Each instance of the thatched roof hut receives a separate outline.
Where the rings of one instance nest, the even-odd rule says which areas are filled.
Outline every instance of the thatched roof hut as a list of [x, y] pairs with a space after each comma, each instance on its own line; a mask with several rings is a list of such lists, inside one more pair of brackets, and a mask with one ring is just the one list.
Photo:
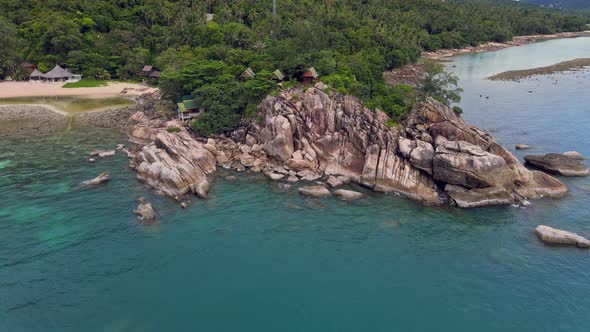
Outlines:
[[249, 66], [245, 71], [241, 74], [240, 79], [251, 79], [255, 78], [256, 74]]
[[56, 66], [51, 70], [43, 75], [42, 77], [49, 80], [66, 80], [74, 78], [74, 74], [56, 64]]
[[37, 69], [34, 69], [32, 73], [28, 76], [32, 79], [40, 79], [44, 77], [44, 74]]
[[273, 72], [272, 79], [279, 81], [283, 81], [285, 79], [285, 75], [278, 69]]

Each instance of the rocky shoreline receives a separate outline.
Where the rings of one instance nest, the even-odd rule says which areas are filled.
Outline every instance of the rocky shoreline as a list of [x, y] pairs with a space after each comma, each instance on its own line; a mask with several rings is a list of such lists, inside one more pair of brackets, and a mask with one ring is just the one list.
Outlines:
[[[378, 192], [394, 192], [429, 205], [451, 204], [464, 208], [504, 204], [518, 204], [534, 198], [564, 196], [568, 188], [558, 180], [542, 172], [528, 170], [508, 150], [497, 144], [491, 135], [469, 125], [448, 107], [433, 100], [416, 105], [405, 122], [398, 127], [387, 127], [387, 115], [379, 111], [367, 110], [356, 98], [322, 91], [327, 87], [319, 82], [315, 88], [285, 90], [275, 97], [267, 97], [261, 104], [256, 115], [233, 132], [218, 137], [194, 138], [180, 123], [137, 112], [132, 119], [135, 124], [128, 139], [138, 146], [129, 153], [131, 167], [135, 169], [139, 180], [163, 194], [182, 202], [192, 194], [205, 199], [210, 188], [208, 179], [218, 167], [265, 174], [270, 180], [288, 183], [302, 182], [314, 185], [341, 179], [346, 179]], [[167, 130], [173, 126], [180, 130]]]

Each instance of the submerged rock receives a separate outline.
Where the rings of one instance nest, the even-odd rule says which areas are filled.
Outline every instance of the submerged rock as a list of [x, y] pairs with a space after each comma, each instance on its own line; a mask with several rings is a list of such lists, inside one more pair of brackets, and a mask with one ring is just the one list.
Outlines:
[[528, 149], [532, 148], [531, 146], [524, 144], [516, 144], [515, 147], [518, 150]]
[[590, 248], [590, 240], [587, 239], [577, 234], [553, 228], [543, 225], [539, 225], [535, 230], [536, 235], [544, 242], [548, 244], [566, 245], [575, 246], [582, 248]]
[[344, 200], [355, 200], [365, 197], [362, 193], [350, 190], [340, 189], [334, 192], [335, 196]]
[[325, 197], [330, 196], [332, 195], [330, 191], [326, 188], [323, 186], [318, 186], [320, 185], [316, 186], [308, 186], [301, 187], [297, 190], [301, 195], [313, 197]]
[[96, 185], [104, 183], [110, 180], [110, 176], [108, 172], [103, 172], [93, 179], [85, 181], [82, 182], [82, 185]]
[[116, 151], [114, 150], [104, 150], [96, 149], [98, 150], [93, 150], [90, 154], [91, 157], [97, 156], [101, 158], [110, 157], [110, 156], [114, 156]]
[[571, 157], [564, 154], [559, 154], [552, 153], [544, 155], [528, 155], [524, 157], [527, 163], [540, 169], [548, 172], [565, 176], [586, 176], [590, 175], [590, 171], [577, 156]]

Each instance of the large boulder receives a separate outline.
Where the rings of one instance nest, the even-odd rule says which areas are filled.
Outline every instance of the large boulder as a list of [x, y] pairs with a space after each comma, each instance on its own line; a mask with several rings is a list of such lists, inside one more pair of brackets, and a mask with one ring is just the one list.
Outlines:
[[548, 172], [564, 176], [586, 176], [590, 175], [590, 170], [583, 163], [577, 155], [570, 156], [563, 154], [550, 153], [545, 155], [528, 155], [524, 157], [527, 163], [535, 167]]
[[454, 185], [447, 184], [444, 189], [458, 207], [465, 208], [471, 208], [496, 205], [502, 205], [511, 203], [512, 200], [508, 192], [503, 188], [498, 187], [478, 188], [469, 189]]
[[436, 155], [433, 163], [435, 180], [450, 184], [459, 185], [468, 188], [505, 187], [510, 178], [511, 171], [502, 157], [485, 151], [479, 147], [470, 143], [463, 141], [450, 141], [441, 135], [436, 138]]
[[171, 133], [161, 129], [156, 135], [155, 141], [150, 144], [144, 146], [135, 158], [137, 177], [140, 181], [172, 198], [177, 199], [188, 193], [192, 193], [202, 198], [207, 197], [209, 189], [208, 175], [215, 171], [215, 158], [213, 154], [203, 147], [203, 143], [195, 141], [187, 132]]
[[535, 228], [536, 235], [544, 242], [548, 244], [576, 246], [580, 248], [590, 248], [590, 240], [587, 239], [577, 234], [549, 227], [550, 226], [541, 225]]

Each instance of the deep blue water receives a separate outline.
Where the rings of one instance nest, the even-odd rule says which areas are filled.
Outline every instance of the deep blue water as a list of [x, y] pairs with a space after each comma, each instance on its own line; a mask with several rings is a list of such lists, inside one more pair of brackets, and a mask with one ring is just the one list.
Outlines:
[[[153, 195], [136, 181], [121, 155], [89, 165], [87, 154], [91, 149], [111, 147], [124, 141], [124, 136], [116, 131], [73, 130], [59, 134], [3, 139], [0, 145], [0, 331], [432, 331], [590, 331], [590, 250], [543, 246], [532, 233], [535, 226], [545, 224], [590, 235], [590, 179], [564, 179], [572, 194], [559, 200], [537, 200], [528, 208], [500, 207], [471, 210], [425, 207], [394, 195], [370, 194], [360, 202], [346, 203], [331, 198], [316, 200], [299, 197], [295, 188], [285, 191], [261, 176], [243, 174], [234, 183], [217, 176], [209, 200], [194, 200], [191, 208], [184, 210], [167, 199]], [[462, 106], [470, 123], [492, 130], [498, 141], [510, 147], [519, 142], [534, 145], [539, 153], [575, 149], [589, 156], [589, 74], [560, 74], [557, 86], [548, 78], [519, 83], [489, 82], [482, 77], [508, 69], [544, 65], [590, 54], [589, 38], [546, 42], [489, 53], [457, 57], [453, 63], [465, 89]], [[158, 210], [160, 223], [149, 226], [139, 225], [131, 212], [140, 196], [148, 198]], [[77, 184], [108, 169], [113, 179], [102, 187], [82, 189]]]

